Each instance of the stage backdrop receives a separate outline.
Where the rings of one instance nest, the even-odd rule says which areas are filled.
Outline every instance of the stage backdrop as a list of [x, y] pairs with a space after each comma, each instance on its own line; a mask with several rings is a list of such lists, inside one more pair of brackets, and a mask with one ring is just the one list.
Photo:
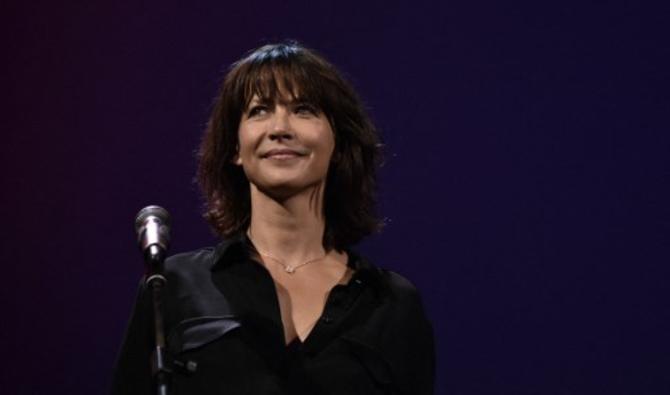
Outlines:
[[668, 300], [670, 222], [669, 109], [667, 8], [643, 8], [635, 2], [437, 2], [255, 1], [237, 2], [82, 2], [8, 1], [2, 7], [2, 156], [1, 336], [0, 391], [4, 394], [104, 394], [142, 270], [132, 224], [135, 213], [148, 203], [165, 206], [174, 217], [172, 253], [193, 249], [216, 242], [200, 216], [202, 203], [193, 180], [196, 165], [194, 155], [220, 78], [227, 65], [255, 46], [282, 39], [296, 39], [322, 52], [348, 75], [367, 104], [385, 140], [386, 162], [381, 172], [380, 208], [388, 223], [383, 233], [358, 247], [378, 264], [406, 275], [420, 289], [437, 338], [437, 394], [670, 394], [670, 312]]

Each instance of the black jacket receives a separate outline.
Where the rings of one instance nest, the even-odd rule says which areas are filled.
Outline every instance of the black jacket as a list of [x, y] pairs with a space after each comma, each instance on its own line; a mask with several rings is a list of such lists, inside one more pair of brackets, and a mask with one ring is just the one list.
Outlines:
[[[434, 378], [434, 351], [432, 329], [424, 314], [419, 295], [411, 283], [395, 273], [377, 268], [350, 251], [348, 264], [356, 271], [347, 285], [337, 285], [330, 292], [322, 316], [303, 343], [298, 341], [285, 346], [278, 302], [272, 278], [263, 266], [251, 260], [249, 252], [252, 247], [245, 237], [239, 240], [223, 242], [216, 247], [172, 256], [165, 263], [168, 282], [164, 298], [165, 329], [169, 362], [173, 370], [170, 386], [172, 394], [232, 394], [311, 394], [410, 394], [415, 395], [432, 394]], [[141, 286], [114, 375], [113, 394], [152, 394], [150, 364], [153, 336], [150, 294]]]

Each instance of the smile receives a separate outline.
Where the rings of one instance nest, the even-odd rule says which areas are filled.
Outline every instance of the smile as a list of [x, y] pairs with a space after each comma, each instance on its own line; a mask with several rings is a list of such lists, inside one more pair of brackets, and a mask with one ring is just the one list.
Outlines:
[[295, 150], [289, 149], [273, 149], [261, 155], [261, 158], [267, 159], [271, 159], [282, 160], [291, 159], [301, 157], [305, 155], [301, 152]]

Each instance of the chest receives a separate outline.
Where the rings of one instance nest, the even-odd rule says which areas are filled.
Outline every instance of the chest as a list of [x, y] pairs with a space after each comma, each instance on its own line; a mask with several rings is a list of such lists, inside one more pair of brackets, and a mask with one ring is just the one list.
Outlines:
[[[276, 273], [271, 273], [275, 286], [277, 300], [284, 332], [284, 339], [287, 345], [297, 338], [302, 342], [306, 340], [316, 323], [322, 315], [331, 290], [343, 279], [331, 276], [314, 276], [307, 278], [299, 278], [296, 274]], [[346, 277], [345, 272], [338, 277]]]
[[[348, 281], [356, 286], [337, 287], [338, 281], [314, 278], [310, 281], [302, 281], [297, 278], [274, 278], [259, 266], [237, 267], [241, 272], [217, 272], [214, 291], [205, 293], [202, 285], [188, 297], [179, 297], [179, 304], [194, 317], [184, 321], [173, 330], [178, 335], [171, 337], [172, 353], [181, 361], [194, 361], [198, 370], [189, 374], [175, 373], [173, 380], [174, 394], [215, 393], [310, 394], [385, 394], [382, 383], [388, 382], [389, 377], [381, 358], [370, 353], [373, 348], [362, 345], [352, 328], [366, 327], [366, 331], [378, 332], [367, 321], [375, 322], [378, 310], [370, 292], [364, 292], [356, 282]], [[222, 296], [229, 303], [232, 314], [217, 310]], [[278, 342], [279, 318], [283, 327], [285, 345]], [[301, 338], [303, 344], [287, 346], [296, 338]], [[227, 318], [236, 325], [225, 325]]]

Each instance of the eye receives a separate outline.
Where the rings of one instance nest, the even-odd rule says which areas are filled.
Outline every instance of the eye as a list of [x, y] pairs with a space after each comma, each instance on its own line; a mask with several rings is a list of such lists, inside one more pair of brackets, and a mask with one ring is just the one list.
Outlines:
[[269, 111], [268, 106], [260, 104], [258, 104], [250, 107], [247, 112], [247, 117], [249, 118], [257, 116], [263, 115]]
[[308, 103], [298, 103], [294, 108], [294, 112], [299, 115], [310, 116], [317, 116], [319, 113], [318, 109], [314, 106]]

